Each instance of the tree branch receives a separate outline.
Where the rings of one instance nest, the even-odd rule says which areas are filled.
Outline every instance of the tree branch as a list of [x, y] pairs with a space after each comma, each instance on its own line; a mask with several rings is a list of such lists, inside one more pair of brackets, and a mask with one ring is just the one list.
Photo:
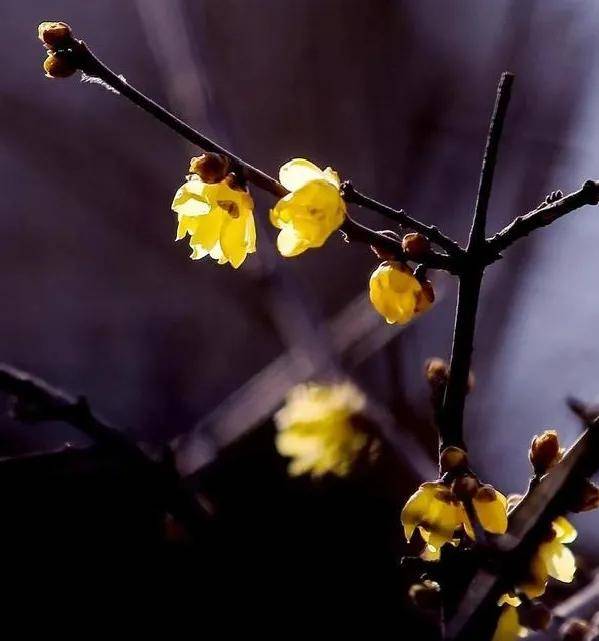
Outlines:
[[34, 423], [42, 421], [64, 421], [117, 456], [123, 457], [145, 474], [151, 482], [149, 486], [159, 491], [166, 510], [182, 523], [196, 542], [204, 540], [207, 534], [208, 515], [192, 495], [187, 490], [173, 468], [165, 463], [152, 460], [133, 442], [121, 431], [109, 425], [94, 414], [83, 397], [75, 398], [36, 377], [5, 364], [0, 364], [0, 389], [13, 397], [12, 413], [17, 420]]
[[[99, 59], [92, 52], [84, 42], [72, 39], [69, 46], [56, 50], [55, 55], [69, 58], [72, 65], [78, 68], [86, 75], [98, 78], [104, 83], [125, 97], [190, 142], [205, 151], [222, 154], [230, 160], [233, 168], [247, 181], [278, 198], [282, 198], [289, 193], [276, 179], [255, 167], [190, 126], [132, 86], [121, 76], [115, 73]], [[355, 221], [348, 215], [341, 228], [349, 240], [366, 243], [381, 249], [393, 255], [396, 260], [408, 261], [400, 242], [389, 238]], [[423, 260], [427, 267], [444, 270], [457, 275], [459, 267], [452, 257], [437, 253], [431, 252], [430, 256]]]
[[485, 248], [485, 230], [487, 213], [498, 149], [508, 105], [514, 75], [504, 72], [499, 82], [494, 110], [491, 120], [483, 159], [474, 215], [466, 254], [470, 262], [460, 277], [449, 374], [439, 426], [440, 434], [440, 449], [453, 445], [464, 448], [463, 429], [463, 416], [469, 376], [479, 296], [485, 264], [480, 260], [480, 254]]
[[490, 263], [497, 259], [500, 253], [521, 238], [526, 236], [536, 229], [547, 226], [559, 218], [586, 205], [599, 205], [599, 181], [588, 180], [579, 190], [517, 218], [502, 230], [486, 241], [487, 250]]
[[377, 212], [395, 222], [405, 226], [421, 234], [447, 252], [447, 254], [454, 257], [461, 258], [465, 253], [458, 243], [445, 235], [436, 227], [427, 225], [410, 216], [403, 210], [396, 210], [365, 195], [357, 190], [350, 181], [345, 181], [342, 185], [342, 191], [344, 199], [349, 203], [353, 203], [361, 207], [367, 208]]

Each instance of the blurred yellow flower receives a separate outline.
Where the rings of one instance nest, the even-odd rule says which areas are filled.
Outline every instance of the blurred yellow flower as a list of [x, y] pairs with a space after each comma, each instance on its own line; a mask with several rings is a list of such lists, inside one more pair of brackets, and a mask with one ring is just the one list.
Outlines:
[[519, 638], [523, 638], [528, 636], [528, 630], [524, 627], [520, 625], [518, 613], [515, 607], [505, 606], [499, 618], [497, 627], [494, 634], [492, 641], [514, 641]]
[[[456, 530], [462, 525], [468, 537], [474, 539], [475, 535], [464, 505], [455, 495], [451, 489], [441, 481], [423, 483], [419, 488], [408, 500], [401, 513], [401, 520], [408, 543], [417, 528], [427, 545], [423, 557], [428, 560], [435, 560], [439, 558], [441, 548], [444, 544], [454, 542]], [[503, 534], [507, 528], [506, 498], [490, 486], [481, 486], [472, 499], [473, 506], [481, 526], [490, 533]]]
[[279, 173], [280, 182], [290, 193], [281, 199], [270, 212], [270, 218], [273, 225], [281, 230], [277, 239], [277, 248], [284, 257], [296, 256], [308, 249], [321, 247], [332, 233], [340, 227], [346, 215], [346, 205], [339, 192], [340, 182], [337, 173], [328, 167], [323, 171], [308, 160], [296, 158], [282, 166]]
[[374, 307], [390, 324], [395, 323], [404, 324], [409, 322], [416, 316], [428, 310], [434, 300], [434, 294], [429, 282], [421, 283], [404, 263], [392, 261], [385, 261], [373, 272], [370, 278], [369, 288], [370, 300]]
[[212, 184], [205, 183], [196, 176], [191, 176], [189, 180], [177, 190], [171, 207], [178, 215], [177, 241], [188, 234], [193, 259], [199, 259], [208, 255], [222, 264], [230, 263], [234, 268], [238, 268], [244, 261], [247, 255], [256, 251], [256, 235], [253, 214], [253, 201], [248, 191], [232, 186], [228, 179]]
[[316, 477], [328, 472], [341, 476], [347, 475], [360, 454], [373, 446], [375, 442], [372, 436], [364, 431], [360, 417], [366, 403], [365, 397], [352, 383], [324, 385], [313, 383], [300, 384], [293, 388], [287, 396], [284, 407], [277, 412], [274, 419], [278, 430], [276, 437], [276, 448], [282, 456], [290, 457], [289, 472], [293, 476], [309, 473]]

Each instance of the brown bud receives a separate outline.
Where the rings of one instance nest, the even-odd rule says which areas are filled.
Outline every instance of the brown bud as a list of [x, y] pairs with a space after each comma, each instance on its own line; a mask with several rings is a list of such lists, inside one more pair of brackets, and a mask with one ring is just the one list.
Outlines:
[[48, 56], [44, 61], [43, 66], [47, 77], [54, 78], [66, 78], [72, 76], [77, 71], [77, 67], [73, 65], [71, 61], [67, 57], [56, 55], [48, 51]]
[[[395, 261], [397, 257], [395, 253], [382, 248], [372, 245], [369, 247], [378, 258], [383, 261]], [[398, 242], [401, 240], [399, 235], [395, 232], [391, 230], [383, 230], [379, 232], [380, 234]]]
[[497, 496], [496, 491], [492, 485], [482, 485], [478, 490], [476, 494], [476, 500], [482, 502], [492, 502], [496, 500]]
[[230, 163], [228, 157], [215, 153], [205, 153], [198, 157], [193, 157], [190, 162], [189, 172], [198, 175], [204, 183], [211, 184], [218, 183], [225, 179], [229, 171]]
[[419, 261], [427, 256], [430, 252], [430, 242], [426, 237], [419, 233], [407, 233], [402, 240], [402, 247], [408, 258], [412, 260]]
[[409, 590], [409, 597], [416, 606], [422, 609], [431, 610], [435, 610], [441, 607], [440, 585], [436, 582], [431, 580], [425, 580], [421, 583], [413, 584]]
[[560, 448], [558, 433], [554, 430], [546, 430], [541, 434], [535, 436], [532, 441], [529, 452], [529, 459], [534, 469], [536, 475], [541, 475], [546, 473], [548, 469], [556, 464], [561, 460], [563, 452]]
[[519, 619], [522, 626], [529, 629], [537, 631], [543, 631], [548, 629], [551, 623], [552, 617], [551, 610], [543, 604], [539, 602], [531, 602], [525, 607], [519, 608]]
[[479, 481], [473, 476], [468, 474], [458, 476], [452, 483], [452, 490], [456, 497], [461, 501], [472, 498], [476, 495], [480, 485]]
[[440, 467], [442, 473], [452, 472], [455, 473], [468, 467], [468, 460], [467, 453], [461, 448], [454, 446], [448, 446], [440, 453]]
[[425, 363], [425, 375], [428, 382], [433, 389], [438, 389], [445, 386], [447, 383], [449, 371], [449, 364], [444, 360], [438, 357], [434, 357], [426, 360]]
[[435, 299], [435, 296], [432, 284], [429, 280], [421, 281], [421, 290], [417, 293], [416, 298], [416, 305], [414, 309], [415, 313], [420, 313], [425, 311], [431, 306]]
[[569, 508], [574, 512], [583, 512], [593, 510], [599, 507], [599, 487], [594, 483], [587, 479], [586, 479], [578, 491], [577, 501]]
[[582, 619], [573, 618], [566, 621], [559, 629], [559, 635], [562, 641], [585, 641], [588, 633], [591, 631], [590, 625]]
[[72, 39], [72, 31], [70, 26], [63, 22], [49, 22], [42, 22], [38, 27], [38, 37], [43, 43], [52, 49], [55, 49], [68, 44]]

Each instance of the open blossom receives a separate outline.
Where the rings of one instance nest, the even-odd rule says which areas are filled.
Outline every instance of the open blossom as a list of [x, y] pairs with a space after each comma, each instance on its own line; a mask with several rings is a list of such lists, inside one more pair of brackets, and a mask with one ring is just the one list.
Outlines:
[[528, 636], [528, 630], [524, 627], [520, 625], [517, 609], [508, 605], [504, 607], [503, 611], [500, 615], [498, 622], [492, 641], [515, 641], [519, 638], [523, 638]]
[[253, 212], [254, 203], [247, 190], [234, 186], [228, 178], [213, 184], [204, 183], [198, 176], [192, 175], [189, 180], [178, 189], [171, 206], [178, 216], [177, 241], [188, 235], [193, 259], [199, 259], [209, 255], [220, 264], [230, 263], [234, 268], [238, 268], [244, 261], [247, 255], [256, 251], [256, 236]]
[[[564, 517], [559, 517], [553, 521], [547, 540], [541, 543], [532, 560], [527, 579], [517, 586], [517, 591], [524, 593], [530, 599], [536, 598], [544, 594], [548, 578], [551, 577], [566, 583], [572, 582], [576, 569], [576, 563], [574, 555], [565, 544], [573, 542], [576, 538], [577, 532], [573, 525]], [[503, 595], [501, 602], [516, 606], [520, 603], [520, 599], [515, 595]]]
[[360, 417], [366, 403], [365, 396], [352, 384], [348, 382], [339, 384], [323, 385], [312, 383], [300, 384], [293, 388], [287, 396], [285, 406], [274, 416], [278, 431], [276, 438], [276, 447], [279, 453], [292, 459], [289, 465], [289, 473], [294, 476], [309, 473], [317, 477], [329, 472], [341, 476], [347, 475], [360, 454], [371, 449], [375, 442], [370, 434], [365, 431]]
[[385, 261], [373, 272], [370, 278], [369, 289], [370, 300], [376, 310], [390, 323], [406, 324], [416, 316], [428, 310], [434, 300], [434, 294], [429, 282], [421, 283], [404, 263], [392, 261]]
[[[417, 528], [427, 545], [424, 555], [430, 560], [438, 558], [442, 545], [453, 542], [458, 528], [463, 527], [467, 535], [474, 540], [475, 534], [464, 504], [457, 498], [452, 489], [440, 481], [423, 483], [419, 488], [408, 500], [401, 513], [401, 520], [406, 538], [409, 542]], [[505, 497], [489, 485], [482, 485], [472, 498], [472, 504], [482, 528], [488, 532], [496, 534], [504, 534], [507, 528], [507, 501]]]
[[323, 171], [308, 160], [296, 158], [282, 166], [279, 173], [280, 182], [290, 193], [281, 199], [270, 212], [270, 218], [273, 225], [281, 230], [277, 239], [277, 248], [284, 257], [296, 256], [308, 249], [321, 247], [332, 233], [339, 228], [345, 219], [346, 205], [339, 192], [340, 184], [338, 174], [329, 167]]

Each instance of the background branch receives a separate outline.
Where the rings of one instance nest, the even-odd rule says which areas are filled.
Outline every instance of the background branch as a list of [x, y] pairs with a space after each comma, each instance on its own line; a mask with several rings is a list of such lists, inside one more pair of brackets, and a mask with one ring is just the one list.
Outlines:
[[166, 511], [182, 523], [196, 542], [204, 540], [207, 534], [208, 515], [193, 496], [185, 487], [169, 461], [159, 462], [152, 459], [147, 455], [121, 431], [109, 425], [98, 417], [91, 409], [83, 397], [76, 398], [38, 378], [5, 364], [0, 364], [0, 389], [12, 397], [12, 412], [15, 419], [33, 423], [44, 421], [64, 421], [115, 455], [124, 458], [146, 475], [150, 488], [159, 492]]

